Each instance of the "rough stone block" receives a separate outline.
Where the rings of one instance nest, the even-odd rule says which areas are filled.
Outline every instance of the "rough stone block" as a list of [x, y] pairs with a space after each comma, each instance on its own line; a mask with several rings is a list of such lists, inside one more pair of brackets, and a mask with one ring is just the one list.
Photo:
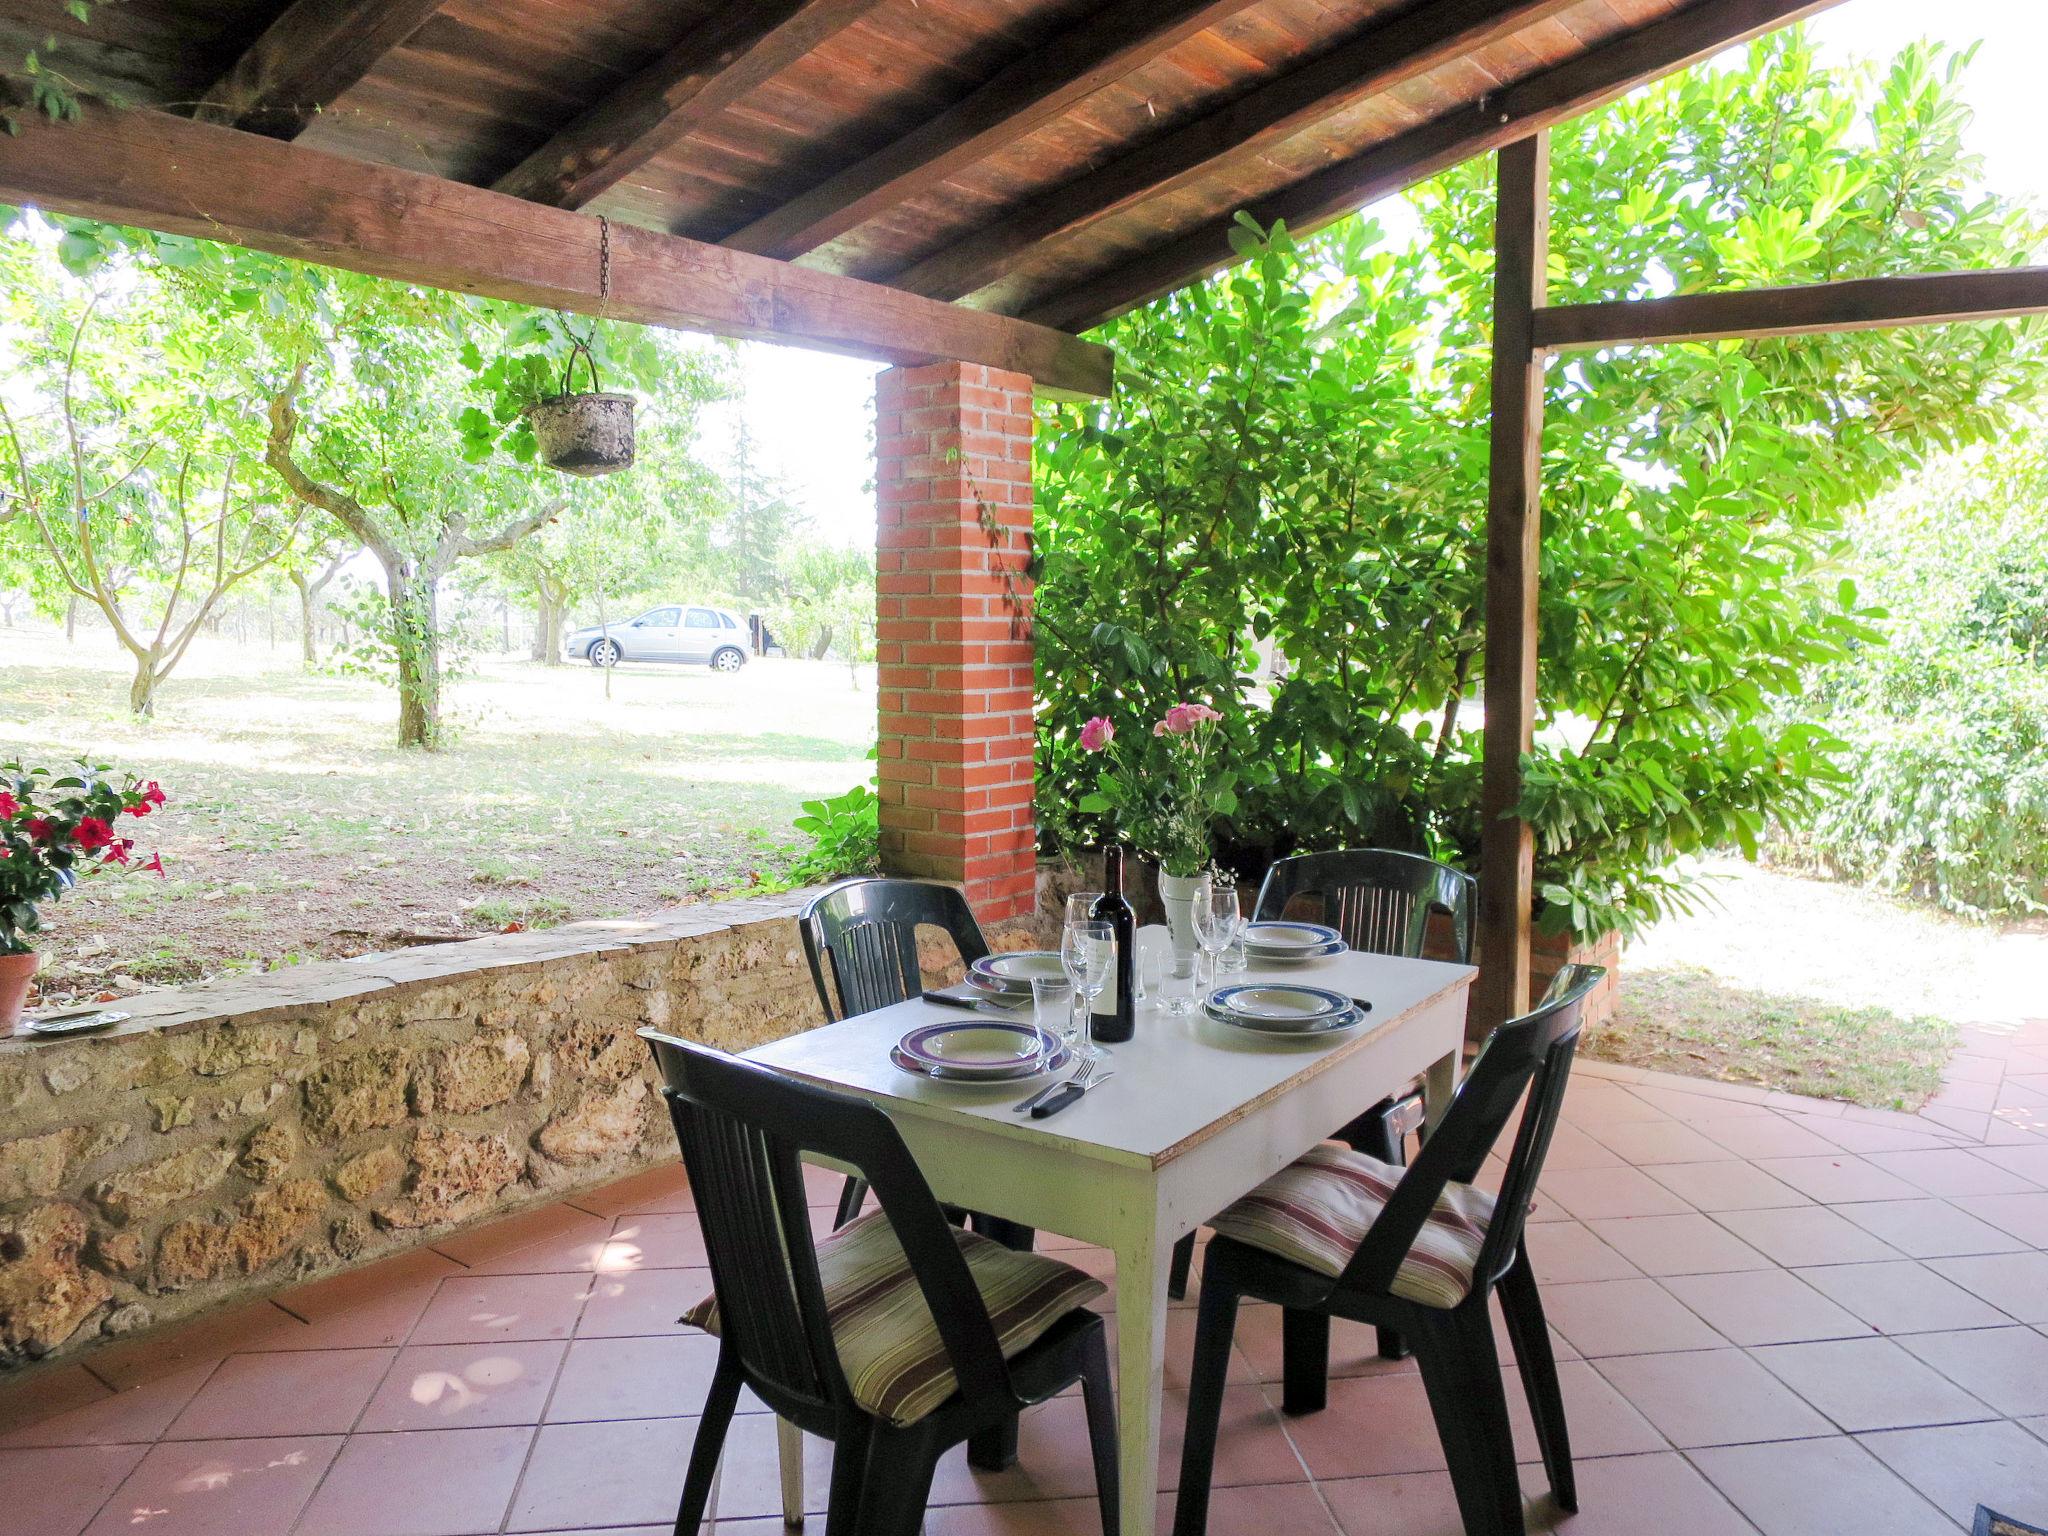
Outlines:
[[587, 1163], [631, 1153], [640, 1141], [646, 1114], [647, 1087], [644, 1081], [636, 1077], [621, 1085], [614, 1093], [590, 1096], [544, 1125], [535, 1141], [542, 1153], [555, 1161], [570, 1164]]
[[113, 1293], [106, 1279], [80, 1263], [89, 1225], [82, 1209], [66, 1203], [47, 1203], [0, 1221], [0, 1366], [43, 1356], [68, 1340]]
[[513, 1097], [527, 1077], [532, 1058], [524, 1038], [509, 1031], [455, 1045], [432, 1056], [414, 1077], [414, 1101], [419, 1114], [469, 1114], [506, 1102]]
[[191, 1147], [172, 1156], [135, 1168], [102, 1183], [95, 1192], [95, 1201], [110, 1219], [120, 1224], [154, 1215], [199, 1196], [219, 1183], [234, 1162], [234, 1152], [224, 1145], [210, 1144]]
[[317, 1135], [336, 1141], [366, 1130], [397, 1125], [407, 1117], [407, 1078], [411, 1052], [396, 1045], [371, 1048], [343, 1057], [308, 1077], [305, 1083], [306, 1118], [309, 1129]]
[[448, 1129], [429, 1127], [417, 1132], [412, 1151], [412, 1180], [407, 1198], [375, 1212], [378, 1221], [388, 1228], [409, 1229], [438, 1225], [461, 1219], [488, 1207], [495, 1197], [519, 1179], [523, 1163], [503, 1135], [472, 1136]]

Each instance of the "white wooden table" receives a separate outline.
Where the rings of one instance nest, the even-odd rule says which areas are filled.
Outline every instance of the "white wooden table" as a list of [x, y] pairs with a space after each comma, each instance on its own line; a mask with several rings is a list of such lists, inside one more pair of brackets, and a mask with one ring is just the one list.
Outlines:
[[1122, 1519], [1124, 1536], [1151, 1536], [1155, 1529], [1168, 1275], [1172, 1246], [1188, 1233], [1405, 1081], [1425, 1075], [1430, 1119], [1440, 1114], [1455, 1082], [1473, 968], [1449, 963], [1351, 954], [1246, 976], [1307, 981], [1371, 1001], [1367, 1025], [1335, 1038], [1303, 1042], [1253, 1035], [1208, 1020], [1141, 1011], [1135, 1040], [1108, 1048], [1116, 1076], [1058, 1115], [1036, 1122], [1013, 1108], [1037, 1083], [985, 1087], [928, 1081], [893, 1067], [888, 1048], [914, 1025], [963, 1016], [959, 1010], [914, 1000], [756, 1048], [747, 1056], [805, 1078], [870, 1097], [887, 1110], [941, 1200], [1107, 1248], [1115, 1259]]

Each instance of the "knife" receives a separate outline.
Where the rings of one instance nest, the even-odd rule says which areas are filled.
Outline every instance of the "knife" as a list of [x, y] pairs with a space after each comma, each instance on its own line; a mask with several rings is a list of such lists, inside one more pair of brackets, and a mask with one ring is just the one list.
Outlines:
[[921, 994], [923, 1000], [940, 1005], [978, 1012], [988, 1017], [1018, 1019], [1030, 1005], [1026, 1002], [1013, 1005], [1006, 1005], [992, 999], [977, 999], [964, 997], [945, 989], [926, 989]]
[[1099, 1071], [1083, 1086], [1071, 1082], [1031, 1107], [1030, 1114], [1034, 1120], [1048, 1118], [1078, 1100], [1089, 1091], [1115, 1075], [1113, 1070]]

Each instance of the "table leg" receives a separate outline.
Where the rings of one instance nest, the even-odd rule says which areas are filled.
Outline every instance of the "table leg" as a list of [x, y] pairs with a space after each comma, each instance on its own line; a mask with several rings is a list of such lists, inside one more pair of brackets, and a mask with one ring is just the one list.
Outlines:
[[1118, 1425], [1122, 1536], [1154, 1536], [1160, 1454], [1164, 1356], [1171, 1243], [1160, 1239], [1147, 1212], [1144, 1227], [1114, 1245], [1117, 1281], [1116, 1316], [1118, 1371]]
[[1432, 1064], [1425, 1075], [1424, 1086], [1425, 1127], [1432, 1132], [1450, 1105], [1457, 1082], [1461, 1052], [1454, 1050]]
[[804, 1524], [803, 1440], [801, 1430], [791, 1421], [778, 1417], [776, 1421], [777, 1429], [783, 1520], [786, 1527], [799, 1530]]

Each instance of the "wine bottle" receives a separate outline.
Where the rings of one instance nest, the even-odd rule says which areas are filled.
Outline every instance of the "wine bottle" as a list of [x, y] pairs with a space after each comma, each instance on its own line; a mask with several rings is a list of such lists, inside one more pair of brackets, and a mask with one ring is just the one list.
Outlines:
[[1104, 894], [1091, 906], [1090, 917], [1111, 925], [1114, 953], [1112, 981], [1095, 1000], [1091, 1036], [1098, 1042], [1114, 1044], [1132, 1040], [1135, 1027], [1134, 988], [1135, 948], [1134, 911], [1124, 894], [1124, 849], [1113, 843], [1104, 852]]

